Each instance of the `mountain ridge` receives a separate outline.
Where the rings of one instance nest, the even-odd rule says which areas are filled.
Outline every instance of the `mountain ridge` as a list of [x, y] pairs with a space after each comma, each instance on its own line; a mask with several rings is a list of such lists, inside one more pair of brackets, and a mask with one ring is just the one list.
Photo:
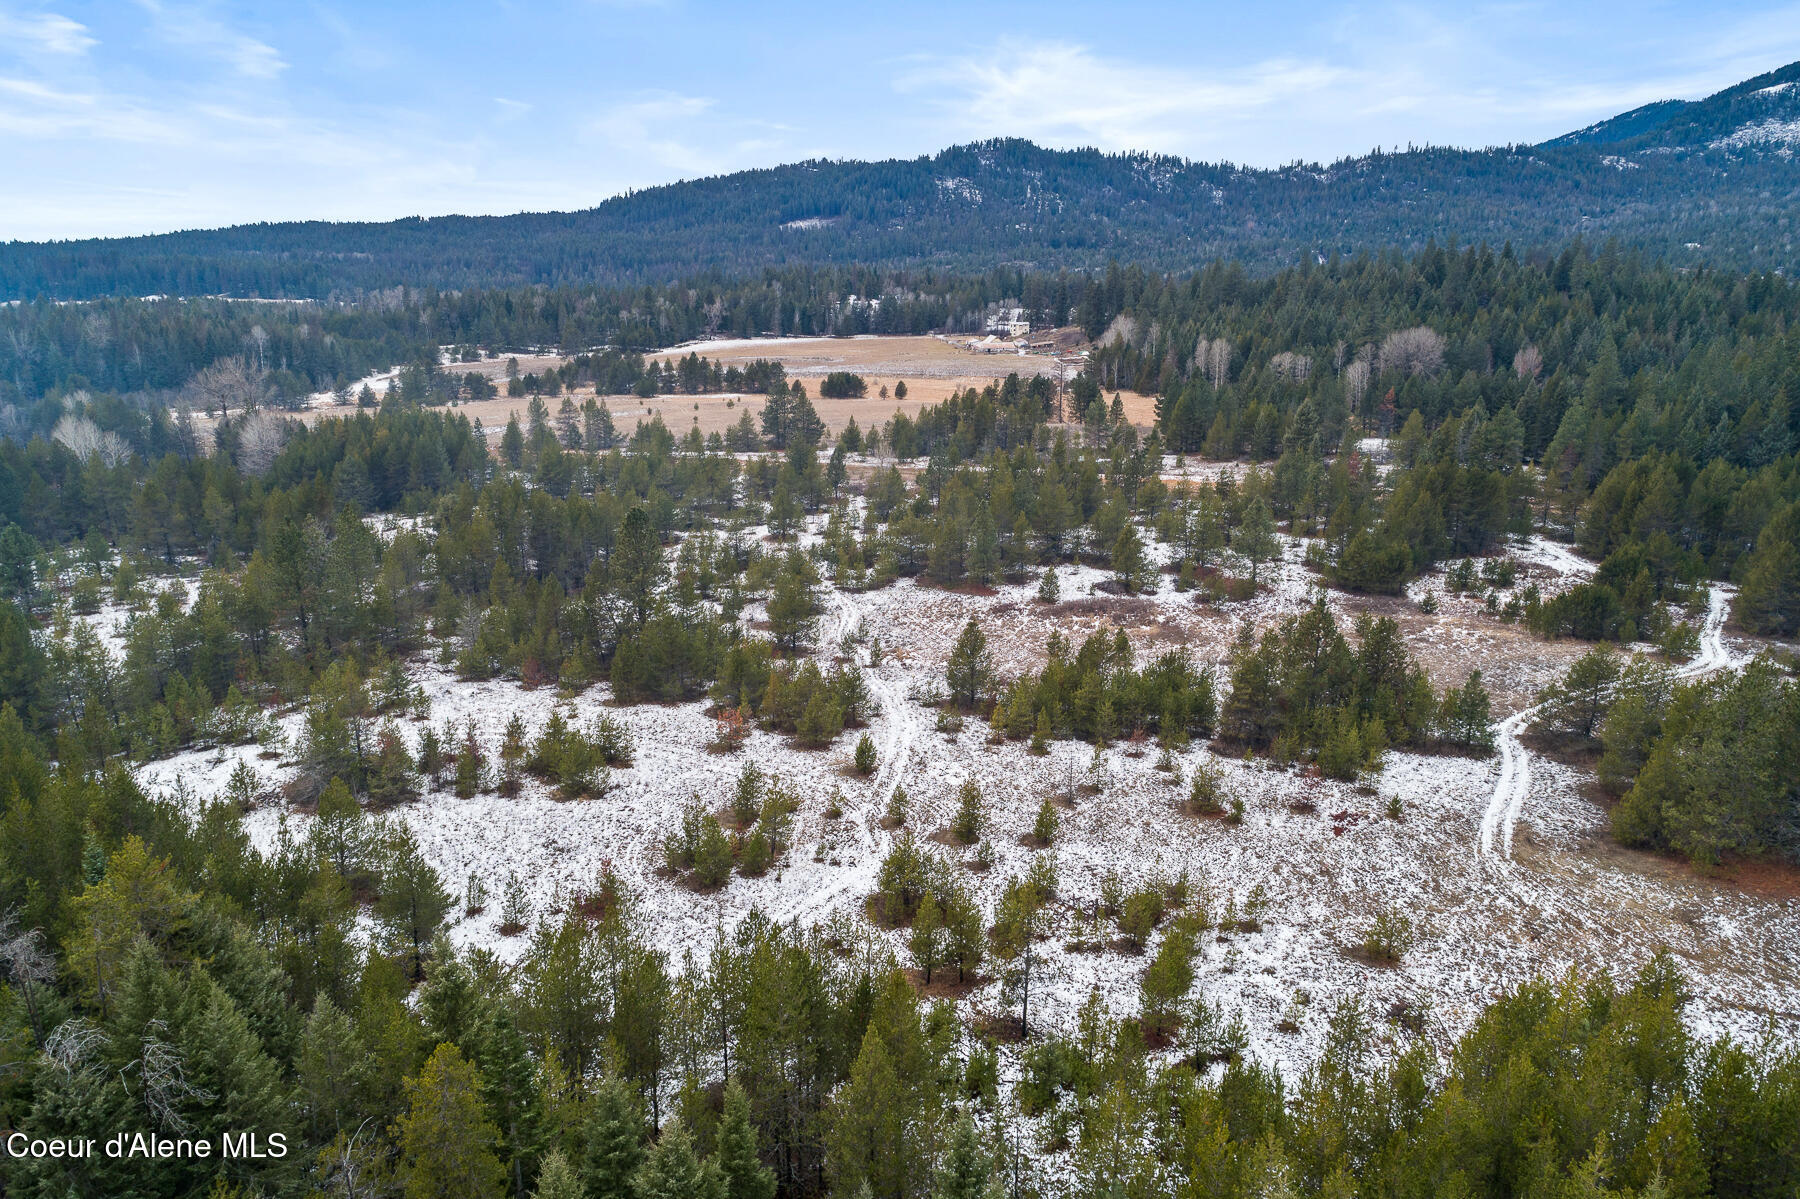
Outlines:
[[687, 276], [809, 264], [903, 266], [975, 270], [997, 266], [1089, 270], [1117, 258], [1176, 272], [1228, 257], [1264, 271], [1310, 256], [1418, 248], [1430, 241], [1509, 241], [1522, 249], [1549, 248], [1579, 237], [1612, 238], [1679, 264], [1791, 270], [1800, 266], [1787, 219], [1800, 199], [1800, 63], [1793, 63], [1695, 101], [1658, 101], [1541, 143], [1473, 149], [1427, 147], [1272, 168], [1203, 162], [1157, 153], [1050, 149], [1010, 137], [970, 143], [909, 160], [812, 160], [670, 183], [626, 193], [587, 209], [497, 216], [445, 216], [381, 222], [281, 221], [131, 238], [0, 244], [0, 299], [80, 299], [111, 295], [220, 294], [282, 298], [348, 297], [398, 285], [447, 288], [505, 285], [664, 282]]
[[1660, 100], [1548, 141], [1543, 146], [1604, 145], [1616, 150], [1691, 149], [1725, 139], [1761, 122], [1772, 120], [1785, 124], [1800, 120], [1800, 61], [1751, 78], [1696, 101]]

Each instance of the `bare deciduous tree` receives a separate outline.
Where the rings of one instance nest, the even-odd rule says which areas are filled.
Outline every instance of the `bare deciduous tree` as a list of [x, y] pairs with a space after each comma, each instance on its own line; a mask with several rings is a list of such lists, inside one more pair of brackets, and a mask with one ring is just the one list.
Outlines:
[[1418, 326], [1390, 333], [1383, 341], [1380, 352], [1380, 368], [1382, 372], [1395, 371], [1407, 375], [1434, 376], [1443, 366], [1445, 351], [1445, 339], [1427, 326]]
[[1115, 343], [1130, 345], [1136, 344], [1138, 325], [1134, 318], [1122, 313], [1114, 319], [1100, 339], [1099, 344], [1104, 345]]
[[209, 415], [251, 410], [260, 406], [266, 398], [267, 386], [265, 372], [242, 357], [221, 358], [195, 374], [186, 387], [186, 392], [192, 404]]
[[237, 439], [236, 461], [240, 469], [249, 474], [259, 476], [268, 470], [284, 445], [288, 432], [288, 421], [266, 410], [258, 410], [248, 414], [236, 425]]
[[103, 463], [111, 468], [128, 459], [131, 453], [129, 444], [115, 432], [101, 430], [90, 420], [70, 414], [62, 417], [52, 431], [52, 439], [68, 449], [84, 462], [97, 454]]
[[1212, 339], [1202, 338], [1197, 345], [1194, 357], [1194, 366], [1215, 388], [1223, 386], [1229, 379], [1233, 352], [1231, 343], [1223, 338]]
[[173, 1136], [181, 1136], [191, 1131], [191, 1126], [181, 1108], [188, 1104], [206, 1105], [216, 1098], [215, 1094], [190, 1082], [185, 1075], [185, 1066], [179, 1049], [161, 1036], [166, 1030], [166, 1024], [158, 1018], [147, 1023], [140, 1056], [121, 1070], [121, 1078], [132, 1072], [137, 1073], [141, 1086], [141, 1097], [148, 1115], [163, 1130]]
[[1543, 366], [1542, 354], [1534, 344], [1526, 343], [1516, 352], [1513, 361], [1513, 369], [1519, 380], [1534, 381], [1540, 377]]
[[178, 404], [173, 424], [178, 452], [184, 460], [193, 460], [199, 453], [199, 435], [194, 425], [191, 408], [183, 401]]
[[106, 1034], [95, 1024], [83, 1016], [62, 1021], [46, 1038], [43, 1051], [47, 1059], [68, 1077], [86, 1069], [110, 1041]]
[[37, 993], [38, 988], [54, 981], [56, 973], [55, 958], [46, 944], [40, 929], [21, 930], [17, 914], [14, 910], [0, 917], [0, 973], [20, 994], [25, 1001], [34, 1037], [41, 1048], [45, 1042]]
[[1344, 381], [1347, 403], [1353, 408], [1359, 406], [1367, 393], [1373, 372], [1368, 357], [1360, 355], [1344, 369]]
[[1270, 369], [1279, 377], [1297, 382], [1305, 382], [1310, 376], [1313, 363], [1310, 356], [1291, 351], [1284, 351], [1273, 356], [1270, 361]]

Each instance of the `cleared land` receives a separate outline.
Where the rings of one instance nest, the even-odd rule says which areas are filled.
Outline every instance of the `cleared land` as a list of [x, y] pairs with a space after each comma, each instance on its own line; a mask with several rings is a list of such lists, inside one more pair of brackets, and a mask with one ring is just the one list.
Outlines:
[[[495, 728], [503, 713], [520, 712], [534, 731], [560, 706], [584, 721], [606, 709], [632, 731], [635, 765], [614, 772], [612, 791], [592, 802], [560, 803], [542, 786], [530, 783], [516, 800], [487, 795], [461, 801], [442, 791], [396, 809], [443, 877], [458, 890], [473, 873], [496, 892], [510, 872], [527, 881], [539, 916], [560, 909], [608, 864], [640, 896], [650, 937], [678, 958], [757, 909], [782, 921], [830, 926], [847, 943], [906, 959], [905, 935], [870, 926], [861, 909], [883, 856], [900, 835], [881, 819], [896, 786], [910, 796], [908, 827], [922, 840], [944, 830], [965, 778], [987, 796], [997, 860], [992, 871], [967, 875], [990, 915], [1006, 879], [1041, 852], [1055, 852], [1062, 883], [1036, 1017], [1065, 1027], [1092, 991], [1117, 1015], [1135, 1011], [1145, 959], [1114, 947], [1095, 951], [1088, 918], [1106, 876], [1115, 872], [1127, 887], [1183, 872], [1215, 912], [1267, 896], [1259, 931], [1220, 933], [1206, 941], [1195, 992], [1242, 1012], [1255, 1054], [1297, 1071], [1321, 1052], [1331, 1007], [1359, 995], [1377, 1020], [1390, 1010], [1416, 1015], [1423, 1034], [1441, 1047], [1467, 1027], [1481, 1007], [1510, 986], [1570, 969], [1628, 973], [1665, 944], [1689, 973], [1696, 998], [1686, 1015], [1701, 1031], [1756, 1036], [1771, 1019], [1786, 1035], [1800, 1029], [1800, 903], [1780, 886], [1742, 887], [1697, 875], [1668, 859], [1618, 849], [1589, 797], [1591, 770], [1534, 757], [1518, 810], [1509, 818], [1509, 854], [1483, 853], [1481, 829], [1501, 781], [1501, 760], [1395, 752], [1363, 786], [1318, 778], [1314, 771], [1232, 759], [1197, 744], [1178, 756], [1183, 778], [1212, 759], [1247, 806], [1241, 828], [1186, 816], [1177, 806], [1185, 789], [1155, 767], [1155, 749], [1109, 748], [1100, 757], [1098, 794], [1081, 794], [1065, 813], [1054, 851], [1034, 850], [1020, 842], [1043, 798], [1090, 779], [1091, 746], [1064, 740], [1034, 758], [1022, 742], [994, 742], [971, 720], [958, 735], [934, 728], [935, 714], [919, 697], [941, 689], [942, 669], [961, 622], [974, 615], [987, 628], [1003, 676], [1036, 667], [1052, 630], [1074, 639], [1122, 628], [1140, 657], [1183, 645], [1198, 661], [1224, 665], [1235, 634], [1311, 603], [1317, 585], [1292, 541], [1253, 600], [1210, 606], [1165, 585], [1157, 595], [1114, 598], [1093, 567], [1060, 568], [1064, 603], [1034, 600], [1035, 582], [1001, 586], [991, 595], [944, 591], [910, 579], [878, 592], [828, 591], [815, 652], [825, 661], [847, 653], [864, 664], [880, 769], [867, 779], [848, 768], [856, 732], [822, 752], [758, 731], [741, 756], [711, 755], [697, 749], [714, 735], [705, 703], [613, 708], [605, 685], [573, 698], [507, 681], [463, 682], [427, 661], [412, 668], [433, 700], [432, 722]], [[778, 870], [699, 896], [665, 877], [660, 842], [693, 794], [720, 807], [745, 760], [782, 777], [804, 797], [792, 849]], [[1527, 703], [1582, 645], [1539, 641], [1448, 594], [1441, 572], [1414, 586], [1438, 591], [1441, 611], [1329, 592], [1326, 600], [1344, 628], [1365, 608], [1390, 609], [1440, 687], [1479, 665], [1494, 689], [1498, 718]], [[140, 778], [157, 791], [183, 787], [191, 796], [221, 788], [239, 760], [279, 784], [292, 767], [257, 760], [253, 747], [191, 753], [141, 768]], [[1357, 955], [1372, 913], [1386, 904], [1408, 914], [1420, 934], [1398, 967], [1372, 966]], [[1547, 592], [1574, 578], [1564, 553], [1537, 540], [1515, 548], [1521, 585], [1534, 580]], [[457, 921], [451, 935], [512, 960], [528, 938], [500, 936], [493, 912]], [[273, 801], [250, 815], [247, 828], [266, 849], [287, 824], [311, 819]], [[999, 1017], [1007, 1010], [999, 983], [985, 978], [960, 1001], [975, 1018]], [[1723, 642], [1735, 662], [1756, 645], [1727, 634]], [[1382, 1022], [1383, 1036], [1396, 1048], [1415, 1034]], [[1388, 797], [1398, 797], [1404, 817], [1385, 815]], [[299, 712], [283, 717], [291, 736], [300, 730]], [[743, 613], [752, 625], [764, 615], [759, 604]]]
[[[694, 353], [732, 366], [763, 358], [781, 361], [790, 376], [805, 381], [815, 409], [833, 437], [853, 418], [865, 429], [881, 425], [903, 410], [910, 414], [968, 387], [983, 387], [1010, 374], [1057, 376], [1057, 363], [1050, 355], [972, 352], [959, 341], [930, 336], [842, 338], [775, 338], [696, 342], [646, 357], [672, 361]], [[659, 416], [678, 436], [697, 424], [703, 434], [723, 431], [738, 421], [746, 407], [755, 419], [764, 405], [760, 395], [715, 394], [707, 395], [662, 395], [647, 400], [634, 396], [602, 396], [623, 431]], [[514, 413], [524, 416], [529, 399], [504, 397], [459, 406], [459, 410], [496, 437]], [[869, 394], [859, 399], [827, 399], [818, 395], [817, 380], [836, 370], [848, 370], [865, 378]], [[1155, 420], [1153, 397], [1123, 391], [1120, 395], [1129, 421], [1146, 428]], [[447, 366], [455, 373], [479, 372], [505, 387], [506, 358]], [[540, 373], [565, 361], [557, 355], [519, 355], [520, 373]], [[352, 410], [328, 404], [307, 409], [301, 416], [310, 421]], [[385, 392], [390, 373], [369, 380], [377, 395]], [[892, 399], [894, 385], [904, 380], [908, 391], [905, 400]], [[578, 401], [594, 393], [590, 388], [572, 393]], [[549, 398], [553, 413], [561, 398]], [[882, 386], [888, 387], [889, 398], [879, 396]]]

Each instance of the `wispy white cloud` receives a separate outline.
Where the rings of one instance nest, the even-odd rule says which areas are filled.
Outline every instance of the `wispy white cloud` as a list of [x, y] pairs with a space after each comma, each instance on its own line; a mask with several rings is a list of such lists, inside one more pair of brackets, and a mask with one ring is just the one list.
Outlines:
[[348, 74], [364, 74], [391, 70], [397, 59], [389, 44], [354, 25], [341, 14], [324, 4], [313, 4], [310, 9], [313, 18], [321, 28], [330, 33], [335, 48], [325, 61], [327, 65]]
[[165, 4], [160, 0], [137, 0], [138, 6], [151, 16], [158, 36], [166, 43], [225, 64], [239, 75], [254, 79], [273, 79], [287, 68], [286, 60], [275, 48], [226, 24], [199, 6]]
[[86, 25], [60, 14], [47, 12], [29, 13], [14, 13], [0, 10], [0, 46], [11, 45], [14, 49], [61, 55], [81, 55], [97, 43]]
[[893, 86], [907, 98], [922, 100], [923, 122], [944, 142], [1011, 134], [1058, 147], [1090, 145], [1109, 150], [1158, 150], [1204, 159], [1271, 165], [1302, 159], [1330, 160], [1380, 145], [1431, 143], [1474, 146], [1545, 138], [1653, 100], [1700, 95], [1800, 53], [1800, 5], [1719, 30], [1682, 47], [1647, 45], [1610, 71], [1569, 72], [1567, 62], [1545, 61], [1534, 45], [1542, 37], [1579, 36], [1563, 9], [1541, 0], [1443, 8], [1400, 2], [1342, 8], [1292, 40], [1293, 52], [1219, 65], [1155, 63], [1156, 56], [1112, 57], [1084, 43], [1000, 36], [987, 45], [946, 55], [916, 56], [899, 64]]
[[938, 110], [963, 126], [965, 135], [1013, 134], [1056, 146], [1092, 145], [1108, 149], [1159, 149], [1192, 143], [1195, 127], [1291, 106], [1298, 100], [1345, 88], [1360, 72], [1319, 60], [1274, 58], [1223, 73], [1161, 68], [1101, 56], [1083, 45], [1003, 37], [988, 52], [914, 64], [896, 78], [900, 91], [933, 97]]
[[1696, 83], [1685, 95], [1714, 90], [1765, 72], [1800, 58], [1800, 4], [1788, 3], [1751, 15], [1713, 21], [1697, 36], [1686, 40], [1676, 49], [1675, 60]]
[[32, 79], [0, 77], [0, 132], [33, 139], [90, 138], [99, 141], [144, 144], [166, 144], [184, 139], [178, 125], [165, 114], [129, 99], [110, 96], [100, 92], [61, 87]]
[[700, 148], [698, 143], [682, 134], [694, 132], [695, 122], [711, 113], [716, 104], [712, 98], [668, 92], [652, 92], [604, 108], [588, 124], [588, 133], [618, 152], [652, 162], [670, 170], [689, 175], [704, 174], [716, 169], [714, 156]]
[[[771, 29], [765, 15], [709, 0], [586, 0], [555, 6], [512, 0], [498, 22], [490, 0], [444, 0], [426, 38], [390, 6], [323, 0], [255, 7], [238, 0], [151, 0], [76, 6], [73, 0], [0, 0], [0, 237], [167, 229], [243, 220], [583, 207], [622, 189], [805, 158], [910, 155], [979, 136], [1020, 135], [1051, 145], [1146, 149], [1260, 165], [1343, 156], [1394, 143], [1481, 144], [1548, 137], [1657, 98], [1701, 95], [1800, 56], [1800, 0], [1720, 0], [1718, 9], [1612, 0], [1344, 0], [1245, 7], [1229, 21], [1165, 4], [1158, 22], [1043, 0], [1049, 40], [1005, 37], [991, 21], [901, 23], [847, 8], [843, 23]], [[866, 19], [889, 48], [886, 60], [842, 52]], [[807, 96], [767, 83], [778, 61], [806, 62]], [[600, 46], [605, 90], [595, 97], [590, 80]], [[586, 152], [561, 152], [572, 137]]]

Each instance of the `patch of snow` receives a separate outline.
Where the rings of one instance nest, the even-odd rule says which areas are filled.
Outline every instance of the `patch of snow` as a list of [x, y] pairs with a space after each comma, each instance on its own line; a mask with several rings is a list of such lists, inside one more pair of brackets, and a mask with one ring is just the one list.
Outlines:
[[[1580, 791], [1589, 775], [1559, 763], [1476, 759], [1394, 752], [1363, 788], [1194, 746], [1176, 756], [1184, 781], [1203, 760], [1214, 763], [1247, 809], [1241, 828], [1182, 814], [1184, 788], [1124, 744], [1102, 751], [1103, 789], [1064, 812], [1053, 852], [1022, 844], [1043, 798], [1082, 781], [1095, 757], [1091, 745], [1059, 740], [1040, 758], [1020, 742], [991, 742], [978, 718], [946, 736], [914, 696], [942, 688], [943, 665], [965, 620], [980, 618], [1003, 677], [1041, 666], [1046, 637], [1125, 633], [1140, 661], [1181, 646], [1200, 664], [1224, 665], [1237, 632], [1302, 608], [1320, 594], [1300, 540], [1284, 537], [1281, 559], [1263, 566], [1266, 588], [1244, 604], [1204, 606], [1162, 577], [1155, 595], [1116, 599], [1099, 590], [1110, 573], [1090, 566], [1058, 566], [1064, 603], [1038, 604], [1035, 579], [972, 595], [905, 580], [875, 592], [826, 592], [818, 654], [829, 661], [848, 635], [880, 639], [882, 662], [865, 668], [878, 770], [866, 779], [847, 769], [857, 729], [816, 753], [758, 729], [738, 756], [703, 752], [715, 729], [704, 703], [612, 707], [604, 685], [572, 699], [505, 681], [468, 681], [427, 662], [409, 668], [431, 699], [433, 727], [472, 722], [492, 747], [513, 712], [535, 733], [559, 705], [583, 722], [604, 713], [625, 724], [637, 744], [634, 765], [616, 770], [603, 798], [568, 804], [529, 780], [518, 797], [428, 795], [387, 815], [410, 828], [452, 892], [478, 873], [495, 895], [509, 873], [522, 878], [540, 918], [613, 868], [635, 894], [646, 939], [678, 960], [757, 910], [800, 926], [846, 921], [904, 962], [906, 932], [867, 928], [861, 906], [896, 835], [880, 819], [897, 786], [909, 792], [907, 828], [923, 840], [949, 824], [963, 780], [976, 781], [987, 800], [994, 869], [965, 876], [983, 911], [992, 914], [1004, 884], [1044, 851], [1056, 854], [1061, 888], [1034, 1002], [1034, 1023], [1065, 1028], [1092, 992], [1118, 1017], [1135, 1013], [1146, 956], [1073, 951], [1109, 873], [1128, 889], [1184, 873], [1215, 914], [1261, 885], [1270, 901], [1261, 932], [1207, 936], [1197, 961], [1198, 993], [1244, 1015], [1258, 1059], [1297, 1072], [1322, 1050], [1326, 1015], [1339, 999], [1361, 996], [1378, 1013], [1397, 1001], [1431, 1003], [1426, 1036], [1442, 1049], [1496, 996], [1530, 978], [1569, 970], [1630, 972], [1664, 943], [1688, 969], [1695, 998], [1686, 1011], [1696, 1030], [1755, 1035], [1770, 1016], [1790, 1035], [1800, 979], [1800, 903], [1733, 892], [1590, 852], [1607, 819]], [[661, 841], [691, 797], [721, 809], [744, 762], [754, 762], [802, 796], [787, 858], [766, 875], [699, 896], [663, 875]], [[295, 769], [246, 747], [194, 751], [137, 768], [147, 789], [201, 796], [220, 792], [239, 761], [277, 785]], [[1397, 969], [1372, 968], [1354, 954], [1373, 911], [1388, 905], [1411, 916], [1421, 939]], [[517, 961], [528, 938], [500, 936], [494, 908], [452, 926], [452, 940]], [[1557, 543], [1533, 538], [1515, 556], [1556, 578], [1583, 578], [1594, 566]], [[251, 841], [266, 852], [285, 829], [302, 834], [311, 817], [270, 804], [244, 817]], [[1697, 664], [1733, 660], [1722, 630], [1726, 600], [1715, 591]], [[1002, 1011], [1001, 984], [983, 981], [961, 1005], [973, 1017]], [[1368, 601], [1329, 591], [1325, 600], [1342, 623]], [[292, 744], [304, 719], [297, 709], [277, 717]], [[1173, 551], [1147, 538], [1146, 551], [1161, 565]], [[1401, 800], [1403, 820], [1384, 817], [1387, 797]], [[1381, 1026], [1390, 1051], [1407, 1035]], [[414, 745], [423, 726], [407, 723], [402, 732]], [[1470, 863], [1470, 842], [1494, 848]], [[843, 815], [825, 815], [835, 791]], [[1298, 1033], [1277, 1029], [1297, 1013]]]
[[940, 198], [960, 199], [979, 206], [983, 199], [981, 191], [971, 180], [959, 177], [944, 177], [936, 180]]
[[1768, 147], [1791, 148], [1800, 144], [1800, 119], [1779, 120], [1771, 118], [1745, 124], [1729, 135], [1709, 142], [1709, 148], [1717, 150], [1737, 150]]

